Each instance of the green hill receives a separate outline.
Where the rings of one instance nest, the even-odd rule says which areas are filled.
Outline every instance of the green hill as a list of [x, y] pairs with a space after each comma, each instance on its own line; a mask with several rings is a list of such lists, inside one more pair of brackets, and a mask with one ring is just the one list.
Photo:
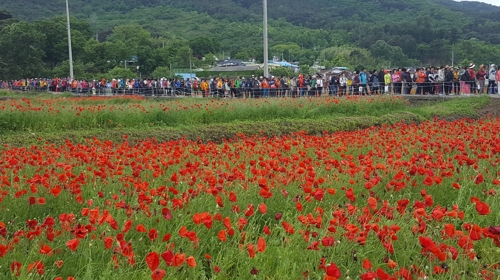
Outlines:
[[[465, 63], [469, 60], [479, 63], [500, 63], [500, 49], [495, 45], [500, 44], [500, 7], [474, 2], [457, 2], [450, 0], [363, 0], [269, 0], [269, 20], [270, 55], [298, 61], [303, 65], [311, 65], [316, 61], [325, 66], [344, 65], [356, 67], [400, 66], [438, 64], [451, 64], [452, 49], [455, 56], [454, 62]], [[75, 22], [82, 30], [76, 29], [76, 58], [81, 64], [82, 71], [95, 74], [107, 72], [126, 58], [118, 58], [115, 52], [121, 52], [122, 56], [138, 55], [139, 63], [147, 75], [159, 66], [188, 67], [190, 52], [198, 58], [213, 52], [217, 57], [250, 58], [262, 59], [262, 2], [253, 0], [225, 0], [213, 1], [191, 0], [118, 0], [98, 1], [70, 0], [70, 8]], [[65, 0], [30, 1], [26, 0], [0, 0], [0, 8], [12, 14], [15, 19], [28, 21], [43, 38], [39, 38], [40, 48], [44, 55], [38, 63], [51, 70], [59, 65], [63, 66], [67, 56], [64, 52], [64, 34], [63, 18], [53, 18], [65, 15]], [[126, 36], [136, 36], [133, 32], [118, 39], [113, 33], [122, 32], [119, 27], [125, 25], [138, 32], [147, 31], [142, 41], [127, 42]], [[14, 22], [12, 18], [3, 20], [0, 15], [0, 28]], [[8, 59], [1, 53], [2, 43], [0, 41], [0, 64]], [[57, 22], [58, 32], [49, 30], [53, 22]], [[195, 60], [196, 66], [203, 66], [204, 62]], [[8, 32], [4, 30], [0, 36], [8, 36]], [[100, 42], [92, 41], [96, 36]]]

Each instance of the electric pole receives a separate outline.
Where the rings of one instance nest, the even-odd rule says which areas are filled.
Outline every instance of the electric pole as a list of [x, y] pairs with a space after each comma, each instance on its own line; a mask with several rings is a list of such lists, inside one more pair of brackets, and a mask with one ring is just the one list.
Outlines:
[[268, 32], [267, 13], [267, 0], [263, 0], [263, 35], [264, 47], [264, 75], [266, 78], [269, 77], [269, 71], [268, 60], [269, 62], [268, 55]]
[[74, 79], [73, 66], [72, 50], [71, 39], [70, 19], [69, 12], [69, 7], [68, 0], [66, 0], [66, 4], [67, 22], [68, 40], [69, 58], [70, 75], [70, 79], [72, 80]]

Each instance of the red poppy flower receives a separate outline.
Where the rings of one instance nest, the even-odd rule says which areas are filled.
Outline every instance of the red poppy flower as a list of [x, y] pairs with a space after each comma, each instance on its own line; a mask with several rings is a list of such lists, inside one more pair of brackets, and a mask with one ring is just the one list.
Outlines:
[[158, 234], [157, 230], [153, 228], [153, 229], [150, 230], [148, 234], [148, 238], [149, 237], [151, 241], [155, 241], [157, 239], [158, 235]]
[[170, 250], [168, 250], [161, 254], [162, 259], [164, 260], [167, 266], [172, 266], [174, 261], [174, 255], [172, 251]]
[[219, 240], [223, 241], [221, 242], [226, 242], [227, 238], [226, 236], [226, 232], [225, 230], [221, 230], [220, 232], [219, 230], [218, 236]]
[[336, 265], [335, 263], [330, 263], [325, 266], [325, 269], [327, 276], [334, 277], [338, 279], [340, 279], [341, 275], [341, 271], [340, 270]]
[[57, 268], [61, 268], [63, 266], [64, 262], [63, 260], [59, 260], [54, 263], [54, 264]]
[[71, 240], [70, 240], [66, 242], [66, 245], [70, 250], [75, 251], [79, 245], [80, 242], [78, 238], [76, 238]]
[[262, 203], [261, 203], [258, 208], [259, 210], [262, 214], [266, 214], [267, 212], [267, 208], [266, 204]]
[[186, 258], [186, 263], [187, 263], [189, 267], [196, 267], [197, 265], [195, 260], [193, 256], [189, 256], [191, 257]]
[[17, 276], [21, 276], [20, 275], [22, 264], [20, 262], [14, 261], [11, 264], [10, 269], [13, 274], [17, 277]]
[[372, 262], [371, 264], [370, 260], [366, 259], [363, 260], [363, 265], [362, 265], [364, 269], [369, 270], [371, 270], [372, 266]]
[[34, 268], [39, 275], [43, 275], [45, 271], [45, 267], [43, 263], [40, 261], [35, 261], [35, 262], [28, 265], [28, 272], [31, 272]]
[[271, 232], [268, 226], [266, 224], [263, 229], [263, 232], [268, 235], [272, 233]]
[[43, 245], [40, 250], [40, 254], [44, 254], [49, 255], [49, 256], [53, 254], [52, 248], [51, 247], [47, 245]]
[[172, 215], [170, 210], [167, 208], [163, 208], [162, 211], [162, 215], [166, 220], [170, 220], [172, 219]]
[[112, 248], [113, 244], [114, 241], [112, 237], [105, 237], [103, 240], [104, 244], [106, 249], [108, 249]]
[[264, 238], [260, 237], [258, 238], [257, 247], [257, 251], [262, 253], [263, 252], [266, 250], [266, 242]]
[[155, 272], [154, 271], [158, 268], [160, 262], [159, 260], [159, 256], [157, 252], [150, 252], [146, 257], [146, 262], [151, 271]]
[[166, 274], [165, 270], [157, 269], [153, 271], [151, 275], [152, 280], [162, 280]]
[[254, 245], [250, 243], [247, 246], [247, 250], [250, 257], [250, 258], [254, 258], [255, 256], [255, 254]]

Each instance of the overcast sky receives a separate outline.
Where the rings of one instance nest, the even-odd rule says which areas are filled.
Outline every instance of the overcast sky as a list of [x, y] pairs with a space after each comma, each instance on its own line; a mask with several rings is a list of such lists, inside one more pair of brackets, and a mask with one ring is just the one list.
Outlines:
[[[498, 6], [500, 6], [500, 0], [477, 0], [477, 2], [481, 2], [490, 4]], [[460, 0], [455, 0], [458, 1], [462, 1]]]

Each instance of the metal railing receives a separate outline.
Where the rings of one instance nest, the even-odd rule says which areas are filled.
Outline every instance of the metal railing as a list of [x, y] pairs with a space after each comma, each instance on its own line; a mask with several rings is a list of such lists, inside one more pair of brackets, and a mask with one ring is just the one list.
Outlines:
[[487, 81], [474, 81], [466, 82], [462, 81], [446, 82], [422, 82], [424, 83], [410, 82], [392, 83], [388, 85], [381, 83], [375, 84], [371, 83], [365, 84], [343, 85], [326, 85], [321, 88], [314, 88], [310, 86], [286, 86], [278, 88], [266, 88], [248, 87], [244, 86], [237, 88], [228, 88], [225, 86], [218, 88], [211, 87], [207, 90], [203, 91], [199, 88], [187, 87], [174, 87], [170, 86], [164, 87], [121, 87], [117, 88], [105, 87], [89, 88], [91, 87], [56, 87], [55, 89], [50, 86], [28, 85], [15, 85], [14, 83], [0, 82], [0, 89], [27, 92], [65, 92], [77, 95], [134, 95], [174, 97], [185, 96], [210, 97], [244, 97], [248, 98], [271, 97], [315, 97], [333, 95], [343, 96], [348, 95], [395, 94], [479, 94], [494, 94], [498, 93], [498, 87], [496, 82]]

